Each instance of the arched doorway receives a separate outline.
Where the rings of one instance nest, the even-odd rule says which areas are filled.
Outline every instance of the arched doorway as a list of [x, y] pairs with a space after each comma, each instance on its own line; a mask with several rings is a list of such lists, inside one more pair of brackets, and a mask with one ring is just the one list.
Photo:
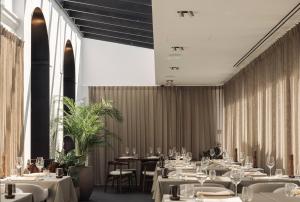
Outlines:
[[63, 92], [64, 96], [72, 99], [75, 100], [75, 65], [73, 48], [71, 43], [70, 40], [68, 40], [64, 49], [64, 61], [63, 65], [64, 77], [63, 75], [64, 81], [63, 79], [64, 85], [64, 90]]
[[49, 158], [49, 125], [50, 127], [49, 120], [50, 122], [49, 113], [49, 49], [47, 29], [45, 20], [42, 12], [40, 8], [35, 8], [32, 16], [31, 29], [31, 158], [35, 158], [39, 156], [46, 158]]

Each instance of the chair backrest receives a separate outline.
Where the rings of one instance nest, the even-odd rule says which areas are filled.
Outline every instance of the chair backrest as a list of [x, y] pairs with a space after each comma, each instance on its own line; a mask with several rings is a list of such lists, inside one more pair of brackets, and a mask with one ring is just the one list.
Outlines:
[[155, 171], [156, 165], [157, 165], [157, 161], [144, 161], [146, 162], [142, 162], [141, 167], [143, 171]]
[[270, 183], [258, 183], [250, 185], [249, 188], [253, 190], [253, 193], [268, 192], [272, 192], [277, 189], [281, 187], [284, 187], [285, 185], [285, 183], [279, 182], [274, 182]]
[[45, 201], [48, 197], [48, 189], [43, 188], [40, 186], [33, 184], [18, 183], [17, 185], [16, 183], [16, 187], [23, 191], [25, 193], [32, 193], [34, 202], [38, 202]]
[[122, 171], [124, 167], [128, 168], [129, 167], [129, 163], [128, 162], [114, 161], [109, 161], [108, 164], [107, 173], [109, 173], [111, 171], [116, 170], [118, 169]]

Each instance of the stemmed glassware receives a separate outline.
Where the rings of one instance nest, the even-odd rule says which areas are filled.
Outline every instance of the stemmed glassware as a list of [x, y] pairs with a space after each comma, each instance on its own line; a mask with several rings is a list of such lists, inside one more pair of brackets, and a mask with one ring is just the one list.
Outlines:
[[24, 163], [23, 158], [24, 157], [17, 157], [16, 161], [17, 159], [16, 164], [17, 170], [18, 170], [20, 175], [21, 175], [21, 171], [22, 173], [21, 168], [22, 168]]
[[173, 155], [173, 149], [169, 149], [169, 159], [172, 159]]
[[37, 157], [36, 160], [36, 165], [40, 171], [41, 173], [42, 171], [43, 166], [44, 168], [44, 161], [43, 157]]
[[216, 149], [212, 148], [209, 150], [211, 158], [212, 160], [215, 154], [215, 150]]
[[211, 181], [212, 179], [212, 181], [216, 179], [216, 171], [214, 170], [209, 170], [209, 177]]
[[192, 160], [192, 153], [191, 152], [187, 152], [186, 157], [187, 160], [190, 165], [190, 161]]
[[235, 196], [237, 196], [237, 187], [240, 182], [241, 182], [243, 175], [243, 174], [242, 170], [238, 169], [234, 169], [230, 171], [230, 177], [233, 184], [235, 184]]
[[132, 149], [133, 156], [135, 157], [136, 155], [136, 148], [134, 146]]
[[128, 157], [129, 153], [129, 147], [126, 147], [125, 149], [125, 153]]
[[253, 198], [253, 193], [252, 189], [251, 189], [248, 187], [243, 187], [242, 189], [242, 193], [241, 197], [242, 201], [247, 202], [251, 202]]
[[273, 156], [268, 156], [267, 159], [266, 164], [267, 166], [270, 170], [270, 175], [269, 175], [271, 178], [271, 171], [275, 164], [275, 160]]
[[[207, 170], [200, 166], [198, 168], [197, 166], [197, 171], [195, 172], [197, 172], [196, 176], [201, 186], [201, 188], [200, 193], [202, 190], [202, 186], [203, 188], [204, 183], [207, 179], [208, 178], [207, 171]], [[202, 196], [201, 194], [200, 200], [202, 201], [203, 194]]]
[[159, 147], [157, 147], [157, 153], [159, 157], [161, 153], [161, 148]]
[[245, 161], [245, 156], [244, 152], [240, 152], [239, 157], [240, 162], [243, 167], [244, 159]]

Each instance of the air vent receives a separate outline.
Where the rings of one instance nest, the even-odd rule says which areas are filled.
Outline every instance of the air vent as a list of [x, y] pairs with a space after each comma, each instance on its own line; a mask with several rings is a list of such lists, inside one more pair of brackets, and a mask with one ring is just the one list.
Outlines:
[[171, 47], [172, 51], [176, 52], [180, 52], [184, 51], [184, 47], [180, 46], [175, 46]]
[[180, 17], [184, 17], [189, 16], [190, 17], [194, 17], [194, 11], [182, 10], [181, 11], [177, 11], [178, 16]]

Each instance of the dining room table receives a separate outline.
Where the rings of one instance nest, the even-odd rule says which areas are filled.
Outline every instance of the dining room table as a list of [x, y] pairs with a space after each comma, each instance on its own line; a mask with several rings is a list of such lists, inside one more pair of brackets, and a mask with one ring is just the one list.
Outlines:
[[[263, 193], [257, 193], [253, 194], [253, 200], [252, 198], [251, 202], [299, 202], [300, 200], [300, 196], [288, 197], [283, 194], [275, 193], [265, 193], [261, 192]], [[205, 197], [205, 195], [202, 199], [202, 202], [242, 202], [241, 198], [239, 196], [237, 197], [233, 196], [213, 197], [215, 196]], [[171, 201], [170, 196], [171, 195], [165, 194], [162, 199], [162, 202], [172, 202], [172, 199]], [[196, 202], [198, 201], [194, 198], [190, 199], [184, 198], [180, 198], [180, 201], [183, 202]]]
[[1, 195], [0, 202], [33, 202], [33, 195], [30, 193], [17, 193], [13, 194], [15, 195], [15, 197], [11, 199], [7, 199], [6, 200], [5, 195], [3, 192]]
[[2, 184], [3, 183], [13, 183], [18, 184], [18, 183], [39, 185], [43, 188], [49, 189], [48, 190], [49, 194], [47, 200], [47, 202], [77, 202], [78, 200], [76, 192], [73, 184], [72, 179], [70, 176], [64, 176], [61, 178], [56, 178], [56, 177], [55, 173], [52, 173], [48, 176], [44, 175], [41, 173], [33, 173], [24, 176], [8, 177], [0, 180]]

